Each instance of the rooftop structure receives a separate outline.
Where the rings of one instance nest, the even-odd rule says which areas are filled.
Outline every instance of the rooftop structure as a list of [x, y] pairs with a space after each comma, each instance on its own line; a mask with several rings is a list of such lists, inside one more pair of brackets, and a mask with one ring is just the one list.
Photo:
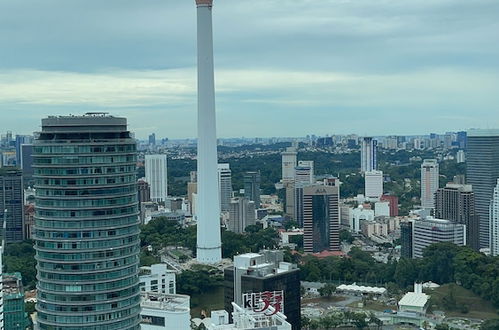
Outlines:
[[337, 287], [336, 290], [341, 292], [359, 294], [367, 294], [382, 295], [386, 293], [388, 289], [380, 287], [360, 286], [355, 284], [349, 285], [342, 284]]
[[422, 292], [423, 284], [419, 283], [414, 283], [414, 292], [406, 293], [398, 303], [399, 311], [404, 312], [414, 312], [423, 314], [426, 313], [430, 297], [430, 296]]
[[140, 304], [141, 308], [141, 330], [168, 330], [172, 329], [179, 330], [190, 330], [190, 297], [186, 295], [178, 295], [151, 293], [142, 293], [142, 299]]

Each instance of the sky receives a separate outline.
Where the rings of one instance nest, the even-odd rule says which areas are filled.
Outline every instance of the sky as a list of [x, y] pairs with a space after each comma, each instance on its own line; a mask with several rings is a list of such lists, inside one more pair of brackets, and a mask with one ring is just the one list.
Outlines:
[[[461, 130], [471, 128], [499, 128], [499, 1], [495, 0], [228, 0], [214, 0], [213, 16], [217, 125], [218, 137], [244, 137], [303, 136], [310, 134], [408, 135]], [[1, 0], [0, 5], [0, 133], [10, 130], [18, 134], [29, 134], [40, 129], [40, 119], [47, 116], [101, 111], [128, 118], [130, 128], [140, 139], [155, 131], [157, 138], [184, 138], [196, 136], [196, 11], [194, 0], [70, 0]]]

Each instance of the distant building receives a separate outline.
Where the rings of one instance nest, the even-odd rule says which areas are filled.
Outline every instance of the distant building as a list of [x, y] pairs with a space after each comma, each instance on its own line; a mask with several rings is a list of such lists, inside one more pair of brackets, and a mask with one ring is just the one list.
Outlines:
[[463, 163], [467, 160], [465, 158], [465, 154], [464, 150], [459, 150], [456, 155], [456, 162], [459, 163]]
[[354, 233], [360, 233], [361, 229], [361, 221], [373, 221], [375, 216], [375, 212], [373, 210], [364, 208], [363, 205], [360, 205], [356, 208], [352, 208], [350, 212], [349, 211], [350, 216], [350, 220], [349, 222], [350, 226], [350, 230]]
[[490, 202], [492, 199], [493, 192], [499, 177], [499, 129], [475, 129], [467, 132], [467, 148], [466, 177], [467, 183], [472, 185], [475, 196], [475, 203], [476, 211], [479, 217], [480, 225], [480, 248], [484, 248], [489, 247], [490, 239], [489, 232], [490, 228], [489, 215]]
[[244, 182], [244, 196], [255, 203], [255, 207], [258, 209], [260, 206], [260, 184], [261, 182], [260, 171], [249, 171], [245, 172], [243, 180]]
[[20, 158], [20, 162], [19, 166], [22, 170], [23, 176], [27, 179], [31, 179], [33, 175], [33, 145], [31, 144], [22, 144], [20, 150], [21, 153]]
[[189, 211], [191, 215], [195, 215], [195, 211], [194, 204], [193, 195], [197, 194], [197, 172], [195, 171], [191, 171], [190, 174], [190, 182], [188, 182], [187, 187], [187, 194], [189, 205]]
[[222, 212], [226, 212], [230, 210], [230, 203], [232, 196], [232, 185], [231, 172], [230, 167], [228, 163], [224, 163], [222, 164], [218, 164], [218, 179], [220, 199], [220, 208]]
[[392, 217], [398, 216], [398, 210], [399, 212], [398, 203], [398, 198], [397, 196], [389, 195], [382, 195], [380, 199], [380, 201], [389, 201], [390, 215]]
[[498, 178], [496, 187], [494, 188], [493, 197], [491, 202], [490, 211], [490, 249], [491, 255], [495, 256], [499, 256], [499, 180]]
[[176, 294], [176, 277], [174, 271], [168, 269], [167, 264], [152, 264], [154, 265], [140, 267], [140, 271], [139, 282], [141, 292], [157, 293], [168, 294]]
[[150, 146], [155, 146], [156, 144], [156, 138], [155, 133], [153, 133], [149, 135], [148, 140]]
[[167, 155], [163, 154], [157, 154], [153, 155], [145, 155], [145, 168], [146, 180], [150, 186], [150, 196], [152, 201], [157, 202], [165, 202], [168, 195], [168, 191], [167, 186], [168, 186], [167, 175]]
[[151, 199], [151, 195], [150, 186], [148, 182], [142, 179], [139, 179], [137, 183], [138, 193], [139, 201], [140, 203], [149, 202]]
[[377, 170], [377, 141], [370, 137], [364, 137], [361, 141], [361, 173]]
[[292, 147], [288, 147], [286, 151], [282, 152], [282, 181], [285, 182], [294, 181], [295, 177], [295, 169], [297, 161], [297, 155], [296, 148]]
[[412, 252], [413, 246], [413, 222], [411, 221], [405, 221], [400, 223], [401, 239], [400, 237], [401, 243], [401, 257], [410, 258], [414, 257], [413, 256]]
[[438, 189], [435, 195], [435, 218], [450, 220], [454, 222], [466, 225], [466, 237], [467, 245], [477, 251], [479, 250], [479, 220], [475, 210], [475, 196], [471, 185], [466, 185], [452, 184], [446, 184], [446, 187]]
[[225, 295], [224, 302], [225, 310], [230, 313], [234, 312], [232, 302], [243, 307], [243, 295], [253, 293], [257, 294], [267, 292], [282, 291], [283, 297], [282, 311], [291, 325], [293, 330], [300, 330], [301, 309], [300, 304], [300, 269], [294, 264], [283, 262], [283, 251], [270, 250], [260, 252], [260, 254], [252, 253], [241, 254], [234, 257], [234, 266], [224, 269], [224, 289]]
[[422, 292], [423, 286], [421, 283], [414, 283], [414, 292], [406, 293], [398, 303], [398, 312], [407, 312], [412, 313], [425, 314], [429, 305], [430, 300], [430, 296]]
[[439, 187], [439, 165], [436, 159], [425, 159], [421, 166], [421, 204], [422, 208], [430, 209], [434, 209], [434, 200], [436, 191]]
[[228, 230], [237, 233], [243, 233], [246, 227], [250, 225], [255, 225], [256, 223], [255, 203], [247, 198], [232, 198], [230, 205], [228, 225]]
[[4, 219], [4, 212], [7, 211], [6, 224], [6, 230], [5, 237], [6, 243], [17, 242], [23, 241], [24, 237], [24, 208], [23, 204], [24, 200], [23, 194], [24, 192], [22, 172], [18, 169], [13, 167], [0, 168], [0, 219]]
[[383, 172], [374, 170], [365, 172], [365, 197], [372, 199], [379, 199], [383, 194]]
[[172, 329], [179, 330], [191, 330], [190, 311], [190, 296], [184, 295], [143, 292], [141, 295], [141, 310], [140, 314], [141, 318], [140, 330], [168, 330]]
[[24, 330], [28, 327], [29, 323], [25, 310], [24, 293], [22, 282], [22, 275], [17, 271], [16, 273], [3, 273], [2, 277], [3, 287], [3, 308], [4, 328], [10, 330]]
[[325, 250], [332, 251], [340, 251], [339, 232], [339, 188], [336, 186], [312, 185], [303, 188], [303, 213], [304, 235], [304, 248], [305, 252], [321, 252]]
[[412, 252], [413, 258], [422, 258], [424, 249], [432, 244], [440, 242], [449, 242], [461, 246], [466, 245], [466, 226], [462, 224], [452, 222], [452, 221], [428, 217], [424, 220], [415, 220], [413, 223], [413, 230], [412, 243], [413, 250]]
[[314, 174], [314, 162], [312, 161], [298, 161], [298, 165], [295, 169], [295, 181], [296, 183], [301, 182], [310, 184], [314, 184], [315, 183]]

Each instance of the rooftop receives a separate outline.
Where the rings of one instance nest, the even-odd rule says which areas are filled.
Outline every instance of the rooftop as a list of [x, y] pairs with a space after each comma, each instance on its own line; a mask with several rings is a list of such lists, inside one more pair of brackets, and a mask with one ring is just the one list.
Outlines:
[[410, 293], [405, 294], [403, 298], [399, 301], [399, 306], [406, 306], [417, 307], [424, 308], [427, 303], [430, 297], [423, 293], [408, 292]]

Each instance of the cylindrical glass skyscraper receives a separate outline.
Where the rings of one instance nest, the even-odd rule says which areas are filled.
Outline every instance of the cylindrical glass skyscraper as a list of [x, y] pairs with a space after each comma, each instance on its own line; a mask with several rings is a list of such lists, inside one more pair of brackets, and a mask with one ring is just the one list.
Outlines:
[[89, 329], [93, 330], [140, 329], [140, 295], [138, 281], [139, 251], [139, 226], [136, 178], [136, 143], [127, 130], [126, 119], [109, 116], [101, 113], [91, 113], [81, 116], [69, 116], [51, 117], [42, 120], [42, 129], [34, 145], [34, 172], [36, 185], [35, 242], [37, 265], [37, 310], [40, 329], [63, 330]]

